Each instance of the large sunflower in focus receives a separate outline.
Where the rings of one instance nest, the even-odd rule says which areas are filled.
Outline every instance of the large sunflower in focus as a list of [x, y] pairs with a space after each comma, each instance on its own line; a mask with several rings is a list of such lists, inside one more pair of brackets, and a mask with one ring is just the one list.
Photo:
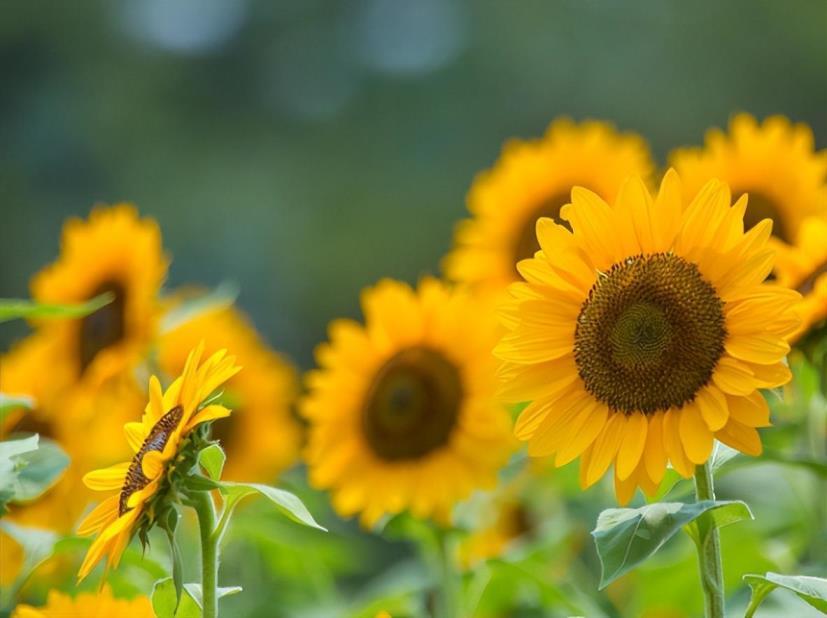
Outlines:
[[98, 594], [82, 593], [73, 598], [58, 591], [50, 591], [46, 605], [41, 607], [35, 607], [28, 605], [19, 605], [12, 614], [12, 618], [155, 618], [155, 613], [148, 598], [143, 596], [128, 600], [113, 598], [110, 588], [104, 587]]
[[212, 429], [212, 437], [220, 440], [228, 455], [224, 476], [230, 480], [269, 481], [297, 460], [301, 436], [301, 428], [292, 410], [298, 394], [298, 382], [295, 370], [286, 360], [266, 346], [246, 317], [235, 308], [218, 308], [204, 312], [161, 336], [159, 348], [159, 365], [168, 376], [181, 373], [189, 351], [201, 341], [205, 342], [207, 353], [223, 348], [231, 349], [245, 370], [229, 380], [225, 388], [225, 400], [233, 402], [233, 416], [215, 422]]
[[74, 383], [89, 394], [113, 377], [127, 375], [143, 358], [155, 334], [160, 310], [158, 294], [166, 273], [168, 261], [162, 250], [160, 229], [152, 219], [139, 219], [136, 209], [130, 205], [123, 204], [111, 207], [95, 207], [87, 221], [72, 219], [65, 224], [62, 237], [60, 258], [34, 277], [31, 285], [33, 298], [38, 302], [63, 304], [83, 302], [105, 292], [113, 293], [114, 301], [84, 318], [75, 320], [54, 320], [38, 324], [39, 330], [54, 343], [58, 352], [50, 367], [61, 375], [71, 375]]
[[498, 291], [519, 277], [515, 266], [518, 261], [531, 257], [539, 249], [534, 232], [536, 220], [541, 217], [549, 217], [560, 223], [559, 210], [567, 201], [573, 186], [583, 186], [612, 202], [623, 180], [632, 175], [648, 177], [653, 168], [647, 145], [639, 135], [620, 132], [606, 122], [588, 121], [577, 124], [568, 119], [560, 119], [551, 124], [543, 139], [528, 141], [513, 140], [506, 144], [499, 160], [493, 168], [480, 174], [474, 182], [468, 196], [468, 206], [473, 218], [460, 223], [455, 234], [455, 249], [446, 257], [444, 265], [447, 276], [455, 281], [472, 284], [475, 288], [487, 291]]
[[791, 124], [789, 120], [780, 116], [769, 117], [761, 125], [750, 114], [737, 114], [730, 122], [728, 134], [716, 128], [707, 133], [705, 147], [677, 149], [670, 156], [670, 160], [682, 179], [685, 199], [689, 200], [711, 179], [716, 178], [729, 185], [735, 199], [746, 192], [750, 197], [744, 219], [745, 228], [749, 229], [765, 218], [773, 219], [773, 236], [791, 244], [795, 239], [802, 221], [809, 215], [827, 215], [827, 151], [815, 152], [812, 130], [804, 124]]
[[79, 570], [79, 579], [85, 578], [100, 559], [107, 555], [107, 569], [117, 566], [123, 552], [133, 535], [142, 524], [144, 516], [154, 517], [153, 507], [155, 499], [163, 499], [167, 486], [167, 477], [174, 468], [176, 458], [190, 433], [201, 424], [228, 416], [231, 410], [219, 404], [204, 404], [209, 396], [240, 370], [235, 364], [235, 357], [226, 355], [226, 350], [220, 350], [201, 363], [204, 349], [201, 345], [190, 353], [182, 373], [164, 393], [155, 375], [150, 379], [149, 400], [141, 421], [125, 424], [124, 431], [128, 442], [135, 454], [132, 460], [86, 474], [83, 480], [90, 489], [101, 491], [118, 490], [90, 512], [79, 526], [78, 533], [82, 535], [97, 534]]
[[434, 279], [424, 279], [416, 292], [404, 284], [386, 279], [362, 295], [366, 326], [347, 320], [336, 320], [330, 327], [330, 342], [316, 350], [320, 369], [308, 374], [309, 393], [301, 408], [311, 424], [307, 457], [312, 485], [333, 490], [333, 505], [343, 517], [359, 513], [364, 524], [373, 525], [381, 516], [409, 509], [415, 516], [448, 521], [453, 504], [469, 495], [473, 489], [492, 486], [511, 449], [510, 421], [505, 409], [494, 401], [494, 363], [490, 351], [496, 341], [497, 326], [490, 312], [485, 311], [464, 292], [452, 291]]
[[774, 251], [767, 246], [773, 222], [764, 219], [745, 233], [743, 218], [748, 205], [744, 196], [732, 207], [729, 187], [717, 181], [710, 181], [687, 206], [678, 175], [670, 169], [654, 200], [640, 179], [627, 180], [612, 207], [587, 189], [575, 188], [561, 214], [574, 231], [543, 218], [536, 225], [541, 252], [517, 266], [526, 281], [512, 284], [505, 323], [509, 330], [494, 351], [504, 362], [501, 371], [509, 398], [532, 401], [517, 420], [515, 435], [528, 442], [530, 456], [554, 455], [558, 467], [580, 456], [581, 483], [585, 488], [596, 482], [613, 463], [618, 501], [627, 503], [637, 485], [653, 495], [669, 462], [685, 478], [709, 458], [715, 438], [749, 455], [762, 452], [758, 428], [769, 424], [769, 409], [759, 389], [779, 386], [791, 378], [783, 360], [790, 348], [785, 339], [800, 325], [793, 308], [800, 295], [781, 286], [762, 283], [773, 267]]
[[803, 298], [798, 310], [804, 319], [801, 328], [795, 336], [799, 336], [812, 326], [827, 318], [827, 215], [819, 217], [811, 217], [804, 220], [800, 226], [794, 246], [783, 245], [779, 246], [776, 270], [780, 284], [798, 290]]

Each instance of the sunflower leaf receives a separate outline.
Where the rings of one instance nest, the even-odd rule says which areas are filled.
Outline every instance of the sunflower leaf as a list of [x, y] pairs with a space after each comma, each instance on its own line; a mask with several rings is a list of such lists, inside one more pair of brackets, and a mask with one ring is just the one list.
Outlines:
[[113, 301], [115, 297], [113, 293], [105, 292], [83, 303], [71, 304], [56, 304], [40, 303], [23, 299], [0, 299], [0, 322], [4, 322], [19, 318], [40, 319], [66, 319], [81, 318], [94, 312]]
[[59, 479], [69, 464], [69, 458], [56, 442], [48, 439], [41, 439], [36, 450], [20, 454], [14, 457], [19, 467], [15, 484], [13, 502], [24, 502], [33, 500], [53, 486]]
[[[183, 585], [187, 593], [197, 605], [199, 609], [202, 608], [202, 589], [201, 584], [195, 583], [188, 583]], [[229, 587], [217, 587], [217, 599], [221, 599], [223, 597], [241, 593], [243, 590], [241, 586], [233, 586]]]
[[296, 495], [284, 490], [256, 483], [224, 482], [220, 483], [220, 488], [226, 499], [225, 514], [222, 519], [227, 520], [238, 503], [247, 496], [258, 494], [265, 497], [276, 506], [279, 511], [293, 521], [300, 524], [327, 532], [327, 529], [318, 524], [302, 502]]
[[752, 593], [749, 605], [745, 614], [745, 618], [751, 618], [766, 596], [778, 587], [792, 591], [811, 606], [827, 614], [827, 579], [808, 576], [787, 576], [767, 571], [766, 575], [748, 574], [743, 576], [744, 581], [750, 586]]
[[0, 392], [0, 422], [1, 424], [11, 412], [21, 409], [25, 411], [29, 411], [33, 409], [35, 405], [35, 401], [33, 397], [26, 395], [13, 395]]
[[[599, 515], [596, 528], [592, 531], [602, 568], [600, 588], [604, 588], [613, 581], [631, 570], [654, 554], [673, 536], [682, 528], [691, 524], [707, 513], [721, 512], [711, 515], [716, 526], [721, 526], [752, 517], [747, 506], [743, 502], [715, 501], [704, 501], [688, 504], [675, 502], [650, 504], [636, 509], [606, 509]], [[691, 529], [686, 530], [692, 534]]]
[[0, 529], [21, 546], [23, 550], [23, 563], [19, 571], [17, 578], [19, 582], [25, 581], [33, 571], [53, 554], [56, 543], [61, 539], [56, 533], [43, 529], [21, 526], [8, 520], [0, 521]]
[[221, 476], [226, 459], [226, 455], [224, 451], [218, 443], [214, 443], [201, 450], [198, 454], [198, 461], [201, 466], [207, 473], [212, 480], [219, 481]]

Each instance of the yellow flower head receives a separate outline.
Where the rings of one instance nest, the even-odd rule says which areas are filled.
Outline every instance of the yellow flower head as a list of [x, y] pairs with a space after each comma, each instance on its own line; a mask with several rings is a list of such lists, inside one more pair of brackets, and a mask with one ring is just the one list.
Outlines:
[[624, 179], [633, 175], [648, 177], [653, 167], [647, 145], [640, 136], [630, 133], [620, 134], [610, 123], [589, 121], [576, 124], [566, 118], [553, 121], [543, 139], [528, 141], [513, 140], [505, 145], [499, 160], [493, 169], [481, 173], [473, 183], [468, 196], [468, 206], [473, 218], [460, 223], [455, 234], [455, 249], [445, 258], [445, 272], [450, 279], [469, 284], [482, 291], [498, 291], [519, 278], [515, 266], [519, 260], [530, 257], [539, 249], [534, 232], [535, 223], [540, 216], [551, 217], [560, 223], [559, 210], [567, 201], [573, 186], [583, 186], [595, 192], [605, 200], [612, 201]]
[[769, 117], [760, 125], [752, 115], [741, 113], [730, 119], [729, 134], [714, 128], [707, 133], [705, 147], [679, 149], [670, 154], [670, 160], [682, 179], [685, 200], [690, 200], [711, 179], [716, 178], [729, 185], [735, 199], [746, 193], [750, 196], [744, 219], [745, 228], [749, 229], [765, 218], [773, 219], [773, 236], [789, 243], [793, 242], [805, 217], [816, 214], [827, 215], [827, 151], [815, 152], [812, 130], [804, 124], [791, 124], [789, 120], [780, 116]]
[[799, 228], [795, 246], [779, 245], [776, 268], [779, 284], [798, 290], [804, 298], [798, 308], [803, 318], [802, 328], [793, 336], [798, 337], [812, 326], [827, 318], [827, 214], [819, 217], [810, 217], [804, 220]]
[[321, 368], [308, 374], [309, 393], [301, 408], [311, 424], [307, 454], [311, 484], [333, 490], [333, 506], [343, 517], [361, 513], [362, 523], [371, 526], [383, 515], [409, 510], [416, 516], [448, 521], [452, 506], [476, 488], [493, 486], [498, 471], [511, 453], [510, 421], [505, 409], [493, 400], [495, 362], [490, 353], [499, 331], [493, 315], [463, 291], [453, 291], [430, 277], [422, 281], [417, 291], [399, 282], [384, 280], [361, 296], [366, 326], [347, 320], [336, 320], [330, 326], [330, 342], [317, 348], [317, 360]]
[[114, 293], [114, 301], [88, 316], [75, 320], [54, 320], [42, 323], [38, 326], [58, 348], [58, 354], [50, 367], [61, 375], [68, 373], [78, 383], [94, 388], [116, 376], [125, 374], [143, 358], [155, 333], [160, 310], [158, 293], [166, 274], [168, 261], [162, 250], [160, 229], [152, 219], [139, 219], [134, 206], [123, 204], [117, 206], [94, 208], [88, 220], [71, 219], [64, 226], [59, 259], [36, 275], [31, 283], [32, 295], [38, 302], [63, 304], [82, 302], [105, 292]]
[[224, 475], [228, 480], [267, 482], [296, 461], [299, 451], [301, 436], [301, 428], [292, 411], [298, 395], [298, 380], [294, 368], [281, 356], [266, 346], [244, 314], [233, 308], [218, 308], [205, 312], [175, 328], [161, 337], [159, 349], [159, 363], [162, 370], [169, 375], [178, 375], [184, 366], [188, 352], [200, 341], [204, 340], [207, 354], [221, 348], [232, 349], [245, 370], [229, 380], [225, 388], [225, 400], [233, 402], [233, 415], [217, 421], [212, 428], [212, 437], [219, 440], [228, 455]]
[[82, 593], [73, 598], [58, 591], [50, 591], [45, 606], [36, 608], [29, 605], [19, 605], [12, 614], [12, 618], [154, 618], [155, 614], [152, 608], [150, 600], [146, 597], [140, 596], [130, 600], [113, 598], [110, 588], [104, 587], [98, 594]]
[[164, 393], [156, 376], [150, 378], [148, 403], [141, 421], [128, 423], [124, 427], [126, 439], [135, 454], [131, 461], [88, 473], [83, 480], [90, 489], [101, 491], [119, 491], [99, 504], [81, 523], [78, 534], [97, 534], [79, 571], [79, 578], [83, 579], [103, 556], [108, 555], [107, 568], [115, 567], [147, 509], [151, 509], [154, 497], [163, 497], [167, 476], [175, 467], [175, 459], [183, 448], [190, 433], [200, 424], [228, 416], [231, 410], [219, 404], [203, 404], [211, 394], [240, 370], [235, 364], [235, 357], [226, 355], [226, 350], [220, 350], [201, 363], [204, 347], [203, 343], [190, 353], [182, 373]]
[[760, 454], [762, 444], [755, 428], [769, 425], [769, 408], [758, 389], [779, 386], [791, 378], [783, 360], [790, 348], [785, 339], [800, 325], [794, 307], [800, 295], [779, 285], [762, 283], [773, 267], [774, 251], [767, 246], [773, 222], [765, 219], [744, 233], [745, 195], [732, 207], [729, 187], [713, 180], [686, 206], [678, 174], [668, 171], [654, 200], [640, 178], [625, 182], [613, 207], [588, 190], [576, 187], [561, 214], [574, 231], [543, 218], [536, 224], [541, 252], [517, 266], [526, 281], [512, 284], [504, 321], [509, 330], [494, 351], [504, 362], [501, 370], [506, 398], [532, 401], [517, 420], [515, 435], [528, 442], [530, 456], [554, 455], [558, 467], [580, 456], [582, 487], [595, 483], [613, 462], [618, 500], [627, 502], [638, 484], [651, 495], [657, 490], [668, 460], [684, 478], [692, 475], [695, 465], [707, 462], [715, 438], [747, 454]]
[[532, 530], [533, 524], [525, 505], [515, 499], [501, 501], [494, 506], [493, 512], [488, 512], [492, 519], [463, 539], [458, 549], [460, 562], [465, 568], [471, 568], [480, 562], [502, 556], [509, 546]]

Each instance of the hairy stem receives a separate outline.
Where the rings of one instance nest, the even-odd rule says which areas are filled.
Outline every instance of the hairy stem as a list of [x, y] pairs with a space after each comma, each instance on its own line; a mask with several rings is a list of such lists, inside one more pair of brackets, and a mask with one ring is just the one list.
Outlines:
[[[724, 587], [720, 545], [719, 532], [712, 518], [702, 518], [698, 520], [699, 533], [698, 550], [699, 566], [702, 586], [705, 599], [705, 618], [725, 618]], [[695, 484], [697, 501], [715, 500], [713, 481], [710, 462], [701, 466], [697, 466], [695, 473]]]

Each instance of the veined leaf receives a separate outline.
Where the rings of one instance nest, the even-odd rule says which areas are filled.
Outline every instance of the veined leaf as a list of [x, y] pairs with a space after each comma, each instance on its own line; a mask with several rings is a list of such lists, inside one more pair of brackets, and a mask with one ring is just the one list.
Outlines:
[[201, 450], [198, 454], [198, 461], [201, 466], [213, 481], [219, 481], [221, 476], [226, 459], [226, 454], [219, 444], [214, 443]]
[[56, 304], [40, 303], [23, 299], [0, 299], [0, 323], [18, 318], [55, 319], [71, 319], [84, 317], [96, 311], [114, 300], [114, 293], [106, 292], [82, 303], [72, 304]]
[[326, 531], [327, 529], [318, 524], [300, 499], [290, 492], [261, 484], [251, 483], [221, 482], [221, 490], [226, 499], [226, 508], [230, 513], [240, 501], [248, 496], [258, 494], [267, 498], [285, 515], [296, 523]]
[[791, 591], [798, 595], [801, 599], [820, 611], [827, 613], [827, 579], [809, 576], [787, 576], [767, 571], [766, 575], [750, 574], [744, 575], [743, 580], [752, 588], [752, 596], [744, 618], [751, 618], [766, 596], [777, 587], [783, 588]]
[[69, 458], [56, 442], [48, 439], [41, 439], [37, 449], [15, 456], [18, 465], [23, 464], [18, 471], [14, 489], [13, 502], [24, 502], [33, 500], [45, 492], [58, 481], [69, 463]]

